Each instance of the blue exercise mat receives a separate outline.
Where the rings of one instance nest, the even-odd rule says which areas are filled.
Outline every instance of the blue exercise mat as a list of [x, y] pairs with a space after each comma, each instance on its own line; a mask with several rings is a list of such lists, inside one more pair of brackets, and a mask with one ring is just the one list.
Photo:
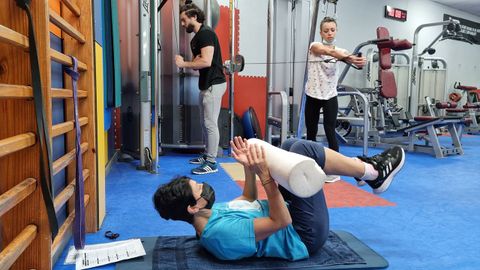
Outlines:
[[297, 261], [293, 262], [281, 259], [271, 258], [251, 258], [235, 261], [222, 261], [215, 258], [199, 245], [195, 237], [191, 236], [169, 236], [153, 238], [141, 238], [147, 255], [143, 257], [117, 263], [116, 270], [145, 269], [161, 270], [170, 269], [209, 269], [241, 269], [245, 270], [278, 269], [383, 269], [388, 267], [388, 263], [385, 259], [355, 237], [350, 233], [342, 231], [331, 231], [327, 241], [322, 250], [313, 256], [306, 260]]

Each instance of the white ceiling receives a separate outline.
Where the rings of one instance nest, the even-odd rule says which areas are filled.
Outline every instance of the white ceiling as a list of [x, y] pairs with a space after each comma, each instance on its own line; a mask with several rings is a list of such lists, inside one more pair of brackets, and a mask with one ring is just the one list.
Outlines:
[[480, 17], [480, 0], [433, 0], [433, 1], [453, 8], [464, 11], [466, 12]]

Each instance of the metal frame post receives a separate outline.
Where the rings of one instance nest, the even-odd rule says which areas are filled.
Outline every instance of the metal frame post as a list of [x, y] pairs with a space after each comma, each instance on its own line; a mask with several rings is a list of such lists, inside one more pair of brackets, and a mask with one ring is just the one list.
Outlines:
[[154, 100], [153, 104], [154, 108], [154, 114], [152, 118], [155, 132], [154, 136], [152, 138], [152, 164], [151, 173], [158, 173], [158, 165], [160, 134], [159, 126], [158, 122], [160, 109], [159, 107], [161, 103], [159, 99], [160, 95], [159, 93], [160, 89], [159, 76], [161, 69], [160, 62], [161, 64], [161, 54], [159, 50], [159, 42], [160, 38], [159, 34], [160, 24], [160, 13], [158, 9], [158, 0], [151, 0], [150, 13], [150, 45], [151, 50], [150, 55], [151, 75], [151, 85], [154, 92]]
[[305, 103], [306, 98], [305, 95], [305, 88], [308, 78], [308, 58], [309, 48], [310, 44], [314, 41], [315, 37], [316, 27], [318, 18], [318, 14], [320, 3], [319, 5], [320, 0], [317, 0], [313, 1], [313, 14], [311, 23], [309, 41], [307, 51], [307, 59], [305, 67], [304, 77], [303, 84], [303, 90], [301, 104], [301, 108], [299, 114], [299, 119], [297, 129], [297, 138], [301, 138], [303, 134], [304, 116], [304, 112], [303, 114]]
[[140, 168], [144, 168], [146, 164], [145, 157], [145, 148], [151, 149], [151, 102], [150, 57], [150, 0], [142, 0], [140, 8], [140, 19], [139, 17], [140, 33], [139, 39], [140, 45], [140, 122]]
[[[274, 30], [274, 22], [275, 18], [274, 13], [275, 10], [274, 3], [275, 0], [268, 0], [267, 19], [267, 59], [266, 63], [267, 63], [266, 67], [267, 79], [266, 87], [267, 92], [266, 99], [267, 117], [272, 114], [272, 108], [270, 100], [271, 98], [269, 94], [271, 92], [273, 92], [273, 69], [272, 65], [273, 57]], [[271, 142], [271, 135], [268, 131], [269, 128], [268, 119], [265, 123], [265, 141]]]
[[[234, 63], [235, 53], [235, 0], [229, 0], [230, 14], [230, 59], [230, 63]], [[234, 134], [234, 72], [229, 77], [228, 84], [229, 82], [229, 100], [230, 132], [230, 140], [233, 140]], [[231, 150], [229, 147], [229, 154], [231, 154]]]

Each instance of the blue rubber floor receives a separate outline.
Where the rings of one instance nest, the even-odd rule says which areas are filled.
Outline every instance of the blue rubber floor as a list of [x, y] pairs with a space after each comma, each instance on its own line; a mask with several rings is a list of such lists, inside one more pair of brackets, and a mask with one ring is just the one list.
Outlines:
[[[331, 229], [348, 231], [375, 250], [389, 261], [389, 269], [480, 269], [480, 184], [480, 136], [463, 137], [464, 155], [435, 159], [432, 155], [408, 153], [404, 168], [395, 179], [388, 191], [380, 196], [398, 205], [392, 207], [369, 207], [335, 208], [329, 210], [330, 215]], [[100, 232], [87, 235], [87, 244], [103, 243], [113, 241], [104, 237], [104, 232], [110, 230], [120, 234], [119, 240], [140, 237], [150, 237], [162, 235], [191, 235], [195, 232], [187, 223], [162, 220], [154, 210], [151, 198], [157, 187], [177, 175], [190, 175], [190, 169], [195, 167], [187, 162], [193, 155], [170, 153], [160, 158], [160, 174], [155, 175], [135, 170], [136, 163], [115, 163], [107, 177], [107, 214]], [[217, 201], [226, 201], [240, 195], [240, 189], [220, 167], [217, 174], [191, 177], [199, 181], [208, 181], [216, 190]], [[361, 149], [356, 147], [341, 146], [341, 153], [352, 157], [361, 154]], [[66, 254], [65, 250], [53, 269], [74, 269], [73, 265], [67, 266], [63, 265]], [[220, 158], [218, 162], [233, 162], [232, 158]], [[382, 150], [370, 148], [369, 155], [377, 153]], [[115, 269], [112, 264], [97, 269]], [[352, 178], [343, 177], [344, 180], [354, 183]]]

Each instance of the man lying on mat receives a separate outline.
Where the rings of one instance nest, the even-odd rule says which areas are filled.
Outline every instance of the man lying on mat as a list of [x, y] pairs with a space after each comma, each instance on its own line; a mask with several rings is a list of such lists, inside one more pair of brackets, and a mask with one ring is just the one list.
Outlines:
[[[265, 157], [266, 153], [262, 146], [255, 144], [250, 144], [244, 139], [236, 137], [231, 143], [233, 157], [243, 165], [245, 173], [245, 186], [241, 196], [229, 202], [214, 204], [215, 194], [211, 186], [206, 183], [199, 183], [185, 176], [174, 179], [169, 183], [159, 187], [153, 197], [154, 204], [161, 217], [165, 219], [181, 220], [192, 224], [196, 231], [201, 245], [218, 258], [224, 260], [234, 260], [252, 256], [263, 257], [278, 257], [290, 260], [304, 259], [321, 249], [325, 242], [329, 231], [328, 211], [322, 190], [309, 198], [300, 198], [276, 183], [269, 173]], [[294, 139], [289, 139], [282, 144], [282, 149], [309, 157], [315, 160], [325, 173], [355, 177], [368, 183], [376, 193], [385, 191], [404, 163], [405, 155], [402, 147], [394, 147], [372, 157], [350, 158], [310, 141]], [[269, 200], [257, 200], [256, 174], [258, 175]]]

